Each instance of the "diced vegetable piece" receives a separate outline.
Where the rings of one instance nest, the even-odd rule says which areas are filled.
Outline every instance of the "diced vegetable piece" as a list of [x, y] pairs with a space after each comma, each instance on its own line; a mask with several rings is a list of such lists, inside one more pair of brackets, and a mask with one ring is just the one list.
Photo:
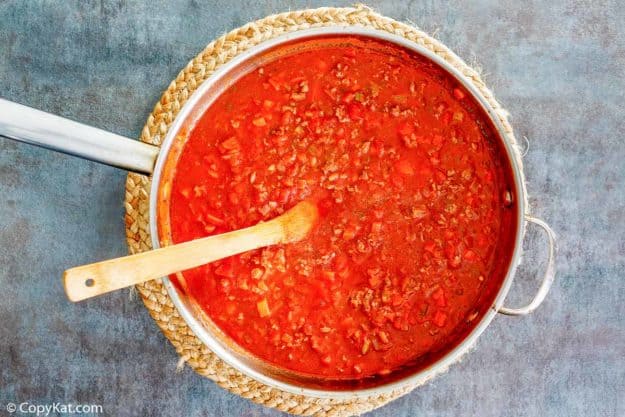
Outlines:
[[414, 175], [415, 174], [414, 169], [412, 165], [409, 161], [404, 159], [399, 161], [395, 164], [395, 166], [398, 172], [403, 175], [410, 176]]
[[271, 313], [269, 307], [268, 302], [266, 298], [263, 298], [262, 300], [257, 303], [257, 306], [258, 312], [261, 318], [268, 317]]
[[237, 150], [241, 147], [240, 146], [236, 138], [232, 137], [222, 142], [221, 145], [224, 149], [229, 150]]
[[344, 240], [349, 240], [353, 239], [356, 235], [357, 231], [356, 227], [351, 226], [347, 226], [343, 232], [342, 236]]
[[447, 314], [439, 310], [437, 310], [433, 318], [433, 323], [438, 327], [444, 327], [447, 320]]
[[361, 348], [361, 352], [364, 356], [368, 352], [371, 344], [371, 341], [367, 338], [366, 337]]
[[261, 127], [266, 126], [267, 123], [264, 117], [258, 117], [253, 119], [252, 123], [254, 126]]

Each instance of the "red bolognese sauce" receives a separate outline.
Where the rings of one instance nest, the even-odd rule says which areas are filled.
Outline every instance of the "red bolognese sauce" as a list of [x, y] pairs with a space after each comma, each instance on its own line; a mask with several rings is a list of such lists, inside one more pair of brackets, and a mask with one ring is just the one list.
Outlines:
[[433, 354], [451, 349], [490, 306], [507, 270], [516, 227], [513, 187], [507, 158], [488, 120], [470, 94], [460, 84], [428, 60], [391, 44], [354, 37], [340, 43], [330, 40], [266, 63], [238, 80], [217, 98], [192, 130], [178, 160], [169, 204], [172, 240], [176, 243], [245, 227], [276, 217], [305, 198], [318, 202], [321, 220], [308, 238], [299, 243], [267, 247], [184, 272], [187, 289], [214, 322], [239, 345], [261, 358], [289, 370], [331, 378], [354, 379], [387, 374], [409, 363], [427, 365]]

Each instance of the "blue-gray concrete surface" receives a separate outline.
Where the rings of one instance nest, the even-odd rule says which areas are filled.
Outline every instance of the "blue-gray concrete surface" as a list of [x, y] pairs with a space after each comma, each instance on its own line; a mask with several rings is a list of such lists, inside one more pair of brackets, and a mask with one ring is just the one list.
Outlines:
[[[439, 2], [390, 0], [370, 3], [376, 10], [400, 20], [410, 21], [438, 37], [468, 61], [478, 64], [500, 101], [510, 110], [518, 137], [527, 136], [532, 144], [524, 161], [534, 215], [548, 219], [560, 236], [559, 276], [544, 305], [531, 316], [521, 318], [497, 317], [468, 356], [446, 374], [401, 399], [375, 412], [371, 416], [625, 416], [625, 31], [625, 8], [619, 0], [534, 1], [492, 0]], [[59, 277], [66, 267], [125, 254], [123, 204], [125, 172], [0, 138], [0, 415], [7, 415], [7, 402], [101, 404], [106, 416], [273, 416], [281, 414], [230, 394], [187, 368], [175, 373], [177, 355], [139, 301], [122, 292], [74, 305], [65, 298]], [[137, 137], [152, 107], [175, 74], [213, 38], [231, 29], [270, 13], [330, 3], [315, 1], [268, 2], [204, 1], [0, 1], [0, 96], [131, 137]], [[543, 236], [533, 230], [526, 239], [526, 261], [518, 275], [508, 303], [519, 304], [530, 297], [544, 265], [546, 247]]]

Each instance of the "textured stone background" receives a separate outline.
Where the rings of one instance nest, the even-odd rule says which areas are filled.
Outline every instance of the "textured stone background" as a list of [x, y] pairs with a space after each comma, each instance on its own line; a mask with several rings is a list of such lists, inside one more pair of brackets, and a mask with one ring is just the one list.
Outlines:
[[[498, 317], [482, 336], [476, 349], [445, 375], [371, 415], [380, 416], [625, 416], [625, 163], [625, 9], [619, 1], [537, 1], [491, 0], [442, 2], [393, 0], [370, 4], [380, 12], [413, 23], [436, 35], [469, 62], [478, 62], [498, 98], [510, 110], [518, 136], [527, 136], [532, 144], [524, 162], [535, 215], [547, 219], [560, 235], [559, 277], [542, 308], [526, 318]], [[188, 369], [176, 374], [177, 355], [140, 304], [124, 291], [75, 305], [66, 301], [60, 280], [62, 271], [70, 266], [125, 254], [122, 202], [125, 172], [0, 138], [0, 416], [7, 401], [39, 403], [64, 402], [103, 404], [105, 415], [272, 416], [280, 414], [231, 395]], [[137, 137], [151, 108], [176, 73], [211, 40], [223, 32], [270, 13], [323, 4], [317, 1], [234, 2], [170, 1], [12, 1], [0, 0], [0, 96], [131, 137]], [[526, 261], [519, 274], [508, 303], [519, 304], [533, 293], [544, 263], [545, 239], [536, 231], [526, 238]]]

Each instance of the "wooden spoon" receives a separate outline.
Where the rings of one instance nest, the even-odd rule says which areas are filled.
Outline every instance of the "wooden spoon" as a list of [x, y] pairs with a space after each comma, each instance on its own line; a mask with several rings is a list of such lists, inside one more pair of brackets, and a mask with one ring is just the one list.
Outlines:
[[69, 299], [75, 302], [178, 272], [251, 250], [275, 244], [296, 242], [306, 237], [318, 218], [318, 211], [316, 205], [308, 201], [303, 201], [283, 214], [271, 220], [247, 228], [195, 240], [150, 251], [73, 268], [66, 270], [63, 276], [65, 291]]

